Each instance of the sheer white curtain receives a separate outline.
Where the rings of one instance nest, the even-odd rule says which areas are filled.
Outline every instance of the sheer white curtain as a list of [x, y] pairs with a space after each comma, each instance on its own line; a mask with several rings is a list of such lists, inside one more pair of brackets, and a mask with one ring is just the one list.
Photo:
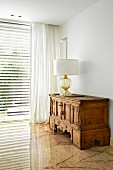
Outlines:
[[48, 94], [57, 92], [57, 80], [55, 76], [53, 76], [53, 59], [57, 58], [59, 54], [59, 45], [60, 33], [59, 26], [55, 26], [42, 24], [36, 23], [32, 23], [31, 26], [31, 123], [40, 123], [48, 121], [49, 115], [49, 99]]

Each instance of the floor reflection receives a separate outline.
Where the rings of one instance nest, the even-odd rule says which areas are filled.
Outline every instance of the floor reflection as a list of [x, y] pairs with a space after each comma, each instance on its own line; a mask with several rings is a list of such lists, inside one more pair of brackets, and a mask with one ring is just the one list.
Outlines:
[[78, 149], [72, 144], [68, 134], [65, 134], [60, 131], [57, 133], [55, 133], [48, 128], [50, 127], [46, 124], [39, 124], [34, 126], [32, 125], [29, 126], [29, 124], [27, 121], [15, 122], [17, 121], [11, 123], [5, 122], [7, 123], [0, 123], [0, 170], [76, 170], [85, 170], [83, 169], [91, 170], [95, 169], [96, 170], [109, 170], [113, 169], [113, 148], [109, 146], [103, 147], [97, 147], [86, 150], [80, 150]]
[[30, 170], [30, 134], [29, 123], [27, 122], [8, 122], [6, 123], [1, 123], [0, 126], [0, 170], [10, 170], [8, 169], [15, 170]]

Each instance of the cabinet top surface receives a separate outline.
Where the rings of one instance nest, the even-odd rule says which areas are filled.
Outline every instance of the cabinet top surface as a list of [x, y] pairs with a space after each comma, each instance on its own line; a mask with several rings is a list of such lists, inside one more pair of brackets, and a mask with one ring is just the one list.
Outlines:
[[49, 96], [55, 98], [53, 97], [61, 99], [67, 99], [80, 100], [110, 100], [107, 98], [100, 97], [94, 96], [90, 96], [82, 94], [72, 94], [72, 96], [63, 96], [59, 94], [49, 94]]

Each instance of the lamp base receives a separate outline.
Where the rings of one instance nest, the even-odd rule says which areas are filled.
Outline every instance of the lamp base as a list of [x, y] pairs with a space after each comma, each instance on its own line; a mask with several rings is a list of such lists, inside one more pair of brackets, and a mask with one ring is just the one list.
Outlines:
[[67, 96], [71, 96], [72, 95], [68, 90], [71, 86], [71, 79], [66, 76], [68, 75], [64, 75], [61, 79], [60, 82], [60, 86], [62, 90], [61, 94], [59, 95]]
[[67, 90], [63, 90], [60, 94], [60, 95], [65, 96], [72, 96], [72, 94]]

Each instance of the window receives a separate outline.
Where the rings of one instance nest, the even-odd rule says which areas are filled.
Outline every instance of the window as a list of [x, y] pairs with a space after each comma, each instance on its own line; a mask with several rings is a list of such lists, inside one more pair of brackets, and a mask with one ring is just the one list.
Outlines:
[[21, 23], [13, 23], [5, 22], [1, 21], [0, 24], [0, 114], [13, 115], [20, 115], [24, 114], [24, 115], [29, 113], [30, 93], [30, 26], [29, 24]]

